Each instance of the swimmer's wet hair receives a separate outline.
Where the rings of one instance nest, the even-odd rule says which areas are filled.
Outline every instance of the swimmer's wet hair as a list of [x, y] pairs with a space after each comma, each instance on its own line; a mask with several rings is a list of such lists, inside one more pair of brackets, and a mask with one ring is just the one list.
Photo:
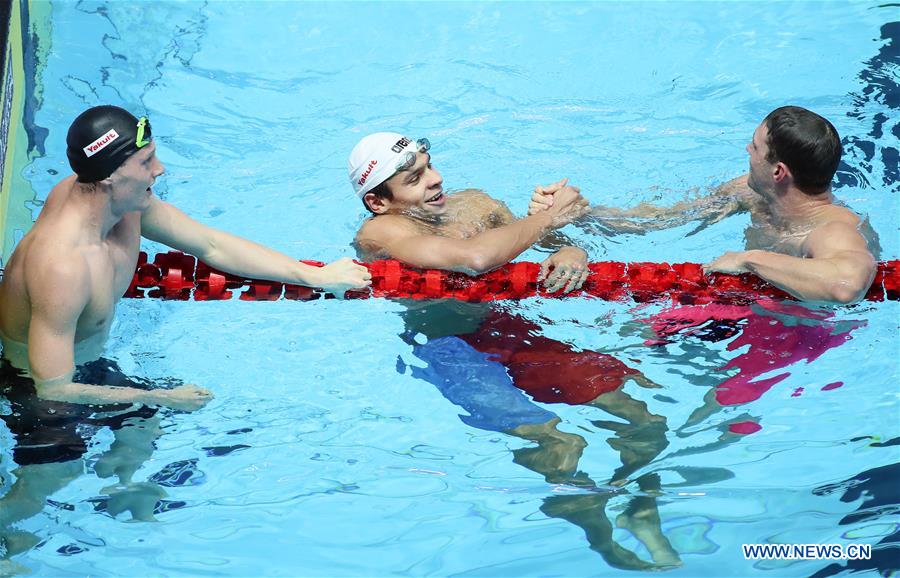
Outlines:
[[839, 136], [835, 128], [828, 120], [813, 112], [798, 106], [785, 106], [774, 110], [766, 118], [768, 154], [766, 160], [771, 163], [782, 162], [790, 169], [794, 182], [804, 193], [812, 195], [826, 191], [830, 185], [841, 159], [842, 148]]
[[[124, 109], [109, 104], [91, 108], [80, 114], [73, 122], [67, 134], [67, 156], [72, 170], [76, 173], [78, 181], [84, 183], [96, 182], [107, 178], [133, 154], [152, 139], [149, 122], [144, 119], [139, 119]], [[138, 145], [139, 132], [142, 132], [142, 144]], [[143, 121], [143, 130], [139, 131], [140, 122]]]
[[[393, 194], [389, 189], [387, 181], [383, 181], [368, 192], [379, 198], [384, 199], [389, 201], [393, 200]], [[363, 197], [362, 201], [366, 209], [372, 214], [376, 214], [369, 206], [364, 197]]]

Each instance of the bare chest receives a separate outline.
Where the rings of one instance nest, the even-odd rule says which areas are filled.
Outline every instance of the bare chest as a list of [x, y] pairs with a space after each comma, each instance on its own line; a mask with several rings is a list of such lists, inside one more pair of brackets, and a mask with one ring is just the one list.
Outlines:
[[503, 218], [495, 209], [493, 205], [483, 202], [479, 199], [463, 196], [453, 199], [446, 212], [440, 219], [430, 223], [422, 223], [428, 233], [452, 238], [465, 239], [473, 237], [487, 230], [499, 227], [505, 224]]
[[491, 227], [489, 221], [485, 220], [476, 220], [478, 221], [456, 222], [441, 224], [437, 224], [429, 227], [431, 233], [447, 237], [461, 239], [465, 239], [473, 237], [483, 232]]
[[76, 339], [89, 336], [95, 333], [108, 330], [118, 301], [127, 289], [133, 277], [139, 250], [139, 237], [123, 236], [111, 236], [107, 242], [95, 249], [91, 249], [85, 256], [89, 270], [91, 289], [89, 300], [83, 312], [79, 318]]

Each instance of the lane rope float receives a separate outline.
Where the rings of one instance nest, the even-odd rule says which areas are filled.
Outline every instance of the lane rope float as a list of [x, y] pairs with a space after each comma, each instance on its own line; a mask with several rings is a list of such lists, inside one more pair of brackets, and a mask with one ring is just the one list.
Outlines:
[[[545, 292], [536, 282], [540, 264], [531, 262], [515, 262], [477, 277], [440, 270], [418, 270], [391, 259], [366, 264], [372, 275], [371, 290], [346, 292], [345, 298], [370, 298], [453, 299], [472, 302], [519, 299], [537, 296], [557, 298], [587, 296], [609, 301], [631, 300], [640, 303], [667, 300], [679, 304], [731, 303], [746, 304], [762, 298], [791, 299], [790, 295], [751, 274], [733, 275], [718, 274], [704, 275], [701, 265], [696, 263], [616, 262], [596, 262], [588, 264], [590, 275], [580, 290], [565, 294]], [[206, 301], [231, 299], [236, 292], [241, 300], [270, 301], [281, 299], [305, 301], [335, 297], [319, 289], [241, 277], [219, 271], [189, 255], [178, 252], [159, 253], [150, 262], [146, 253], [141, 251], [133, 280], [124, 297]], [[865, 298], [869, 301], [899, 300], [900, 293], [900, 260], [879, 262], [876, 276]], [[323, 266], [322, 262], [302, 261], [313, 266]]]

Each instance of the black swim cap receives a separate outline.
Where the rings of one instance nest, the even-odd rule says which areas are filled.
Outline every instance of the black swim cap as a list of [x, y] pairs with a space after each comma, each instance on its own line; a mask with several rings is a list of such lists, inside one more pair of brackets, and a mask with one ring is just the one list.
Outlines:
[[150, 124], [145, 118], [139, 119], [120, 107], [105, 105], [91, 108], [79, 115], [70, 126], [67, 136], [67, 156], [71, 167], [78, 177], [78, 182], [95, 182], [106, 178], [116, 170], [133, 153], [150, 142], [151, 136]]

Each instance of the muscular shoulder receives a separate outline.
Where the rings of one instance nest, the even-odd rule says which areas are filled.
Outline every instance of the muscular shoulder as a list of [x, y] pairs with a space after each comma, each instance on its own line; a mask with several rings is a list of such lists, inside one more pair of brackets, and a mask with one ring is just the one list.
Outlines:
[[458, 199], [463, 200], [472, 211], [491, 221], [494, 226], [506, 225], [516, 219], [504, 202], [494, 198], [483, 191], [478, 189], [465, 189], [454, 194]]
[[813, 257], [828, 253], [850, 251], [865, 253], [870, 253], [867, 241], [860, 231], [859, 226], [861, 221], [859, 217], [847, 209], [840, 207], [834, 207], [835, 211], [831, 212], [827, 219], [811, 231], [804, 243], [804, 252]]
[[454, 192], [452, 196], [463, 198], [467, 198], [475, 201], [484, 202], [493, 201], [493, 198], [482, 190], [471, 188], [469, 189], [464, 189]]
[[30, 282], [58, 284], [83, 281], [88, 275], [88, 267], [83, 255], [78, 250], [67, 249], [52, 250], [56, 247], [41, 243], [35, 243], [30, 249], [24, 262], [26, 275]]
[[394, 214], [386, 214], [373, 217], [366, 221], [357, 233], [356, 239], [386, 240], [398, 237], [404, 237], [421, 233], [420, 227], [413, 219], [404, 215]]
[[421, 228], [413, 219], [403, 215], [386, 214], [373, 217], [366, 221], [358, 231], [354, 240], [354, 244], [360, 257], [368, 260], [388, 257], [389, 253], [387, 249], [390, 244], [401, 239], [417, 235], [422, 233]]
[[844, 225], [852, 227], [857, 230], [861, 223], [861, 218], [855, 213], [849, 209], [843, 206], [834, 204], [827, 207], [827, 211], [823, 214], [822, 227], [832, 225]]
[[505, 204], [495, 199], [480, 189], [465, 189], [454, 193], [453, 197], [462, 200], [471, 205], [475, 205], [492, 208], [494, 207], [501, 206], [505, 207]]
[[68, 304], [77, 304], [83, 302], [90, 289], [90, 271], [84, 256], [76, 250], [51, 251], [45, 244], [35, 244], [29, 252], [25, 261], [25, 288], [32, 306], [63, 307]]
[[760, 197], [749, 188], [749, 174], [744, 174], [721, 185], [715, 191], [714, 196], [734, 204], [734, 210], [743, 210], [756, 211], [763, 207]]

